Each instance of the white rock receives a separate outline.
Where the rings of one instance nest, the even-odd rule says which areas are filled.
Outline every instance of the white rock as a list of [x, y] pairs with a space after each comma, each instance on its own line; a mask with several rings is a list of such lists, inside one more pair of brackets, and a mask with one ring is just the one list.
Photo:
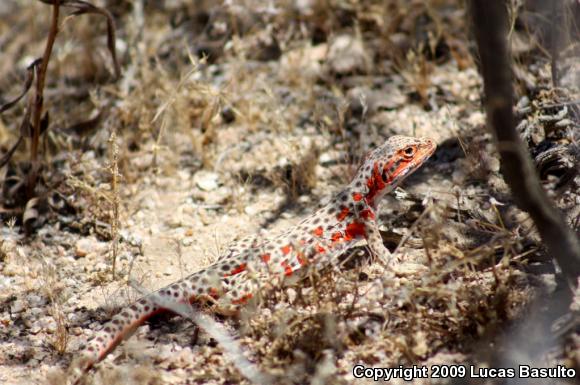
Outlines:
[[0, 291], [2, 291], [12, 286], [12, 280], [10, 277], [6, 277], [0, 276]]
[[398, 265], [393, 267], [393, 269], [397, 275], [415, 275], [424, 272], [426, 272], [428, 269], [425, 265], [407, 262], [408, 263], [402, 263]]
[[178, 176], [181, 181], [186, 181], [190, 179], [191, 177], [190, 172], [187, 170], [182, 169], [184, 170], [179, 170], [177, 173]]
[[38, 322], [35, 322], [29, 330], [31, 334], [35, 334], [39, 333], [42, 329]]
[[247, 215], [252, 216], [256, 215], [260, 210], [254, 205], [249, 205], [251, 206], [246, 206], [244, 209], [244, 211]]
[[95, 265], [95, 270], [98, 271], [104, 271], [109, 269], [107, 264], [103, 262], [100, 262]]
[[365, 49], [362, 41], [351, 35], [340, 35], [334, 39], [330, 46], [327, 60], [331, 70], [336, 74], [347, 74], [355, 72], [366, 72], [370, 63], [370, 59]]
[[217, 189], [218, 186], [219, 176], [217, 173], [208, 171], [200, 170], [194, 176], [194, 181], [197, 187], [204, 191], [211, 191]]
[[11, 313], [18, 313], [22, 312], [26, 308], [26, 304], [21, 300], [15, 300], [11, 306]]
[[45, 300], [41, 297], [35, 294], [29, 294], [27, 297], [27, 299], [30, 305], [33, 306], [38, 306], [43, 305], [45, 304]]
[[85, 257], [90, 253], [99, 253], [103, 248], [103, 244], [95, 239], [91, 237], [87, 238], [83, 238], [78, 240], [75, 245], [75, 256], [79, 258]]

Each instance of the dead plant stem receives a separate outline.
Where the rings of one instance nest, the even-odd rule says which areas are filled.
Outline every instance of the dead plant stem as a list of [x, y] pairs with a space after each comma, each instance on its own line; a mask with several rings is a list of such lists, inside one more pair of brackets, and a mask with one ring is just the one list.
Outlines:
[[112, 276], [115, 280], [116, 270], [116, 261], [118, 253], [119, 223], [119, 205], [118, 176], [119, 173], [118, 168], [118, 149], [116, 141], [116, 135], [113, 130], [109, 139], [110, 145], [111, 160], [110, 161], [110, 171], [112, 176], [111, 181], [112, 204], [113, 214], [111, 219], [112, 251]]
[[36, 76], [36, 91], [33, 99], [31, 99], [32, 107], [31, 141], [30, 155], [31, 169], [28, 176], [27, 193], [29, 199], [33, 197], [37, 178], [38, 166], [38, 154], [39, 140], [41, 132], [41, 120], [43, 105], [43, 94], [47, 69], [51, 54], [58, 30], [58, 25], [60, 5], [60, 0], [55, 0], [53, 4], [51, 25], [49, 31], [45, 48], [41, 63]]

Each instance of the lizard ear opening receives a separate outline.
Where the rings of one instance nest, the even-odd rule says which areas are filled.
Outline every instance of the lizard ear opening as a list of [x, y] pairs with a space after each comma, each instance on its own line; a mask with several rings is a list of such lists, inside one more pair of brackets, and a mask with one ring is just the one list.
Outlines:
[[388, 170], [384, 168], [382, 172], [381, 177], [383, 181], [383, 182], [387, 183], [389, 179]]

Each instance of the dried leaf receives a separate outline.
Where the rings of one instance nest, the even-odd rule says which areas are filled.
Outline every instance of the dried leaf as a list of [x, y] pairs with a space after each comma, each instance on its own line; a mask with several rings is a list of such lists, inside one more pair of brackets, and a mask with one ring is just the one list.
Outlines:
[[23, 89], [20, 95], [4, 104], [0, 106], [0, 113], [4, 112], [12, 107], [16, 104], [24, 97], [31, 87], [34, 79], [35, 68], [41, 61], [40, 57], [31, 63], [27, 68], [27, 72], [25, 81]]
[[17, 141], [14, 145], [5, 155], [0, 158], [0, 168], [4, 167], [4, 166], [10, 159], [15, 151], [23, 140], [23, 136], [21, 135], [20, 135]]
[[39, 198], [35, 197], [35, 198], [30, 199], [27, 203], [23, 214], [22, 221], [25, 228], [29, 229], [32, 224], [38, 219], [39, 215], [37, 208], [39, 202]]
[[23, 179], [18, 175], [12, 175], [5, 178], [3, 182], [2, 191], [3, 196], [6, 200], [9, 199], [13, 200], [17, 197], [22, 194], [22, 190], [25, 188], [25, 183]]

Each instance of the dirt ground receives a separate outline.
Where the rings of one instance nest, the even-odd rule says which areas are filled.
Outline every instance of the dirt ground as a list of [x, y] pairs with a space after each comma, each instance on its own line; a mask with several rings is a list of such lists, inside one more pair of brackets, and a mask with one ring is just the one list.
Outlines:
[[[110, 11], [116, 26], [116, 49], [122, 76], [115, 80], [104, 17], [95, 14], [67, 17], [75, 8], [61, 8], [60, 28], [50, 61], [44, 94], [51, 121], [41, 140], [42, 167], [33, 203], [25, 200], [30, 147], [26, 139], [0, 173], [0, 384], [63, 384], [81, 347], [118, 309], [141, 296], [127, 281], [131, 280], [149, 291], [160, 288], [212, 263], [231, 241], [256, 232], [275, 232], [300, 221], [335, 195], [349, 180], [365, 153], [392, 135], [429, 136], [439, 145], [433, 157], [382, 203], [379, 220], [386, 245], [399, 257], [393, 275], [369, 255], [364, 243], [340, 259], [339, 268], [316, 274], [309, 281], [272, 293], [234, 318], [218, 317], [253, 364], [275, 384], [366, 384], [374, 381], [354, 378], [353, 366], [381, 367], [455, 365], [507, 367], [522, 363], [541, 368], [562, 365], [580, 370], [579, 298], [568, 299], [563, 281], [527, 215], [516, 208], [501, 174], [492, 136], [487, 132], [481, 102], [482, 87], [462, 1], [386, 1], [212, 2], [99, 1], [94, 3]], [[538, 1], [513, 9], [512, 47], [516, 81], [518, 126], [544, 185], [576, 231], [580, 230], [580, 162], [579, 41], [562, 37], [558, 88], [553, 87], [551, 67]], [[250, 382], [219, 344], [185, 318], [161, 318], [145, 325], [88, 374], [85, 384], [233, 384]], [[0, 106], [22, 91], [27, 65], [44, 51], [52, 7], [41, 2], [11, 0], [0, 3]], [[28, 98], [0, 114], [0, 148], [3, 155], [16, 142]], [[553, 325], [549, 336], [542, 332], [519, 335], [521, 325], [539, 331], [543, 322]], [[452, 383], [453, 379], [429, 377], [412, 383]]]

